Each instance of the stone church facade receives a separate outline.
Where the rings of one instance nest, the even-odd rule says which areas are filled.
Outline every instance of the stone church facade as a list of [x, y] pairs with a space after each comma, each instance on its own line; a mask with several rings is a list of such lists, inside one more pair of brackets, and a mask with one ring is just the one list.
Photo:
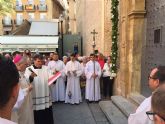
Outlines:
[[147, 97], [151, 94], [148, 85], [148, 76], [151, 70], [155, 67], [161, 65], [165, 65], [165, 45], [164, 41], [165, 37], [164, 32], [165, 34], [165, 23], [164, 19], [165, 13], [165, 1], [161, 0], [160, 1], [150, 0], [121, 0], [119, 8], [120, 12], [119, 25], [119, 44], [118, 42], [119, 50], [118, 71], [116, 80], [115, 81], [115, 86], [114, 90], [115, 94], [121, 95], [127, 97], [132, 94], [141, 94]]

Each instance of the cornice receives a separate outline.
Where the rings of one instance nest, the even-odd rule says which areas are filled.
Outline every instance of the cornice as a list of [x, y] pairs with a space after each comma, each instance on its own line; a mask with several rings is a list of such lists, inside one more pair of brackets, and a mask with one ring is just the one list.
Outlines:
[[127, 15], [131, 17], [132, 16], [144, 16], [146, 14], [146, 10], [134, 10], [132, 11]]

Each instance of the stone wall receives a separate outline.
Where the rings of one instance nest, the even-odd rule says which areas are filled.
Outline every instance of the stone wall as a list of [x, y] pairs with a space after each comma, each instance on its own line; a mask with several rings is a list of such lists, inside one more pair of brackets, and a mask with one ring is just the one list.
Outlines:
[[104, 19], [105, 17], [104, 22], [104, 44], [103, 48], [104, 46], [103, 52], [105, 56], [109, 56], [111, 51], [111, 40], [112, 42], [111, 38], [111, 34], [112, 30], [111, 32], [111, 25], [112, 27], [111, 22], [111, 0], [105, 0], [104, 3], [104, 9], [105, 7], [104, 12]]
[[76, 8], [77, 16], [77, 32], [81, 34], [83, 39], [83, 47], [84, 55], [88, 55], [93, 52], [92, 43], [93, 45], [93, 36], [91, 33], [93, 30], [94, 28], [98, 33], [96, 36], [96, 48], [94, 48], [105, 55], [110, 55], [111, 43], [111, 23], [110, 16], [111, 18], [110, 11], [110, 0], [77, 0], [77, 10]]
[[[165, 1], [163, 0], [158, 1], [152, 0], [146, 0], [146, 8], [147, 12], [146, 17], [146, 43], [143, 44], [143, 62], [142, 75], [141, 86], [142, 94], [146, 96], [148, 96], [151, 94], [151, 90], [148, 87], [148, 76], [152, 68], [156, 67], [160, 65], [165, 65], [165, 26]], [[155, 32], [157, 30], [161, 31], [159, 32], [156, 37]], [[160, 36], [160, 42], [157, 41], [159, 41], [157, 37], [158, 36]]]

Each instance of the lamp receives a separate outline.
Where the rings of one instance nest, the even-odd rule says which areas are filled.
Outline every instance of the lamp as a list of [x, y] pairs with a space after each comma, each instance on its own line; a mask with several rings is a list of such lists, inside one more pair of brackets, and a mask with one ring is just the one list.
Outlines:
[[61, 41], [61, 45], [62, 57], [63, 55], [63, 20], [64, 18], [62, 14], [60, 14], [59, 18], [60, 26], [61, 30], [60, 28]]

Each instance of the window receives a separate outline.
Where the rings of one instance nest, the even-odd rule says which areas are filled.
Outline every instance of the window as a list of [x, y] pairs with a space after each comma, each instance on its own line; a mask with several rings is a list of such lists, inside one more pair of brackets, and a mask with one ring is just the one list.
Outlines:
[[16, 18], [16, 23], [17, 25], [21, 25], [23, 21], [23, 13], [17, 13]]
[[28, 4], [31, 5], [35, 4], [34, 3], [34, 0], [28, 0]]
[[29, 17], [29, 21], [32, 21], [34, 18], [34, 13], [28, 13]]
[[22, 2], [21, 0], [16, 0], [16, 4], [15, 9], [17, 11], [23, 11], [23, 7]]
[[22, 6], [22, 1], [20, 0], [16, 0], [16, 6]]
[[12, 24], [11, 21], [11, 17], [9, 16], [5, 16], [4, 19], [4, 25], [11, 25]]
[[154, 43], [156, 44], [161, 42], [161, 29], [158, 29], [154, 30]]
[[40, 5], [45, 5], [46, 4], [46, 0], [40, 0]]
[[46, 13], [40, 13], [40, 20], [46, 20], [47, 17]]

